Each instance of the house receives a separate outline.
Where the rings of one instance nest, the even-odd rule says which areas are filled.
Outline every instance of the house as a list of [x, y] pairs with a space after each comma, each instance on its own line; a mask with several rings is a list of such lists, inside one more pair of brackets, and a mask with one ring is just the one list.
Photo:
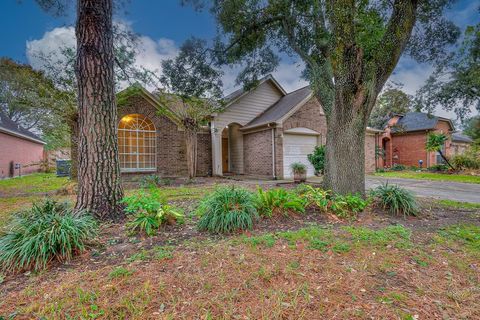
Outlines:
[[456, 155], [460, 155], [465, 153], [473, 143], [474, 141], [470, 137], [465, 135], [460, 132], [453, 132], [451, 136], [451, 145], [452, 153], [451, 151], [452, 156]]
[[43, 155], [45, 142], [40, 139], [37, 135], [23, 128], [8, 118], [5, 114], [0, 111], [0, 179], [36, 172], [40, 170], [40, 164], [43, 159]]
[[425, 150], [428, 134], [432, 132], [437, 133], [443, 133], [447, 135], [448, 139], [445, 144], [443, 151], [446, 156], [451, 156], [453, 152], [451, 135], [455, 130], [453, 123], [450, 119], [436, 116], [420, 112], [410, 112], [403, 115], [399, 114], [393, 116], [388, 122], [382, 135], [380, 144], [383, 151], [384, 156], [379, 162], [379, 166], [388, 167], [397, 164], [408, 166], [419, 166], [419, 161], [423, 161], [423, 167], [429, 167], [434, 165], [443, 163], [443, 160], [437, 152], [428, 152]]
[[[198, 134], [197, 161], [197, 174], [202, 175], [248, 175], [282, 179], [292, 177], [290, 166], [293, 162], [301, 162], [307, 165], [309, 176], [314, 175], [314, 170], [306, 156], [314, 151], [315, 146], [325, 144], [326, 140], [326, 120], [322, 107], [309, 88], [305, 87], [289, 93], [270, 75], [261, 80], [255, 88], [247, 91], [240, 89], [225, 97], [226, 105], [222, 112], [212, 115], [208, 127]], [[119, 149], [121, 169], [123, 173], [153, 172], [167, 176], [187, 175], [185, 139], [182, 130], [168, 112], [158, 112], [170, 107], [161, 104], [156, 97], [143, 88], [119, 106]], [[366, 172], [372, 172], [376, 169], [375, 150], [380, 131], [368, 129], [365, 141], [366, 151]]]

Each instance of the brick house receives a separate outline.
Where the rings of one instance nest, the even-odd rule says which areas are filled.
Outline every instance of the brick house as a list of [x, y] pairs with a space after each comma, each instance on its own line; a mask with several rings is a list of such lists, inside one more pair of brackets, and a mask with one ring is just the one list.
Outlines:
[[419, 112], [410, 112], [403, 115], [396, 115], [391, 118], [386, 125], [379, 144], [383, 150], [384, 155], [383, 159], [379, 159], [379, 167], [390, 167], [396, 164], [408, 166], [419, 166], [419, 161], [423, 160], [423, 167], [429, 167], [443, 162], [439, 154], [435, 152], [427, 152], [425, 149], [428, 134], [432, 132], [445, 134], [449, 137], [444, 146], [444, 153], [447, 157], [453, 155], [452, 142], [452, 134], [455, 129], [451, 120], [446, 118], [440, 117]]
[[40, 170], [40, 163], [43, 159], [44, 155], [44, 148], [45, 142], [33, 133], [16, 124], [0, 111], [0, 179], [36, 172]]
[[[302, 162], [308, 166], [308, 175], [314, 175], [313, 168], [307, 159], [307, 155], [313, 152], [315, 146], [324, 144], [326, 139], [326, 122], [322, 107], [307, 86], [288, 94], [272, 76], [267, 76], [251, 91], [237, 90], [225, 98], [227, 102], [223, 112], [212, 115], [209, 125], [198, 136], [198, 175], [218, 175], [239, 174], [283, 179], [291, 177], [290, 166], [291, 162]], [[124, 173], [152, 172], [166, 176], [181, 176], [187, 174], [186, 157], [186, 146], [183, 133], [173, 117], [169, 117], [167, 112], [158, 112], [170, 108], [160, 104], [156, 97], [143, 88], [137, 95], [129, 97], [119, 108], [119, 149], [121, 169]], [[381, 131], [368, 129], [365, 141], [366, 172], [372, 172], [376, 169], [375, 148]]]

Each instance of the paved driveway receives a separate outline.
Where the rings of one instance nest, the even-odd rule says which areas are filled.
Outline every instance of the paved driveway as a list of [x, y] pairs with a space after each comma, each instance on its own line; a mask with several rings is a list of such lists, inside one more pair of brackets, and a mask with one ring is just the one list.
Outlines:
[[480, 184], [474, 184], [453, 182], [435, 181], [412, 179], [371, 176], [366, 176], [366, 188], [369, 189], [378, 185], [386, 182], [399, 185], [411, 191], [418, 196], [425, 197], [429, 197], [439, 199], [445, 199], [464, 202], [471, 202], [480, 203]]

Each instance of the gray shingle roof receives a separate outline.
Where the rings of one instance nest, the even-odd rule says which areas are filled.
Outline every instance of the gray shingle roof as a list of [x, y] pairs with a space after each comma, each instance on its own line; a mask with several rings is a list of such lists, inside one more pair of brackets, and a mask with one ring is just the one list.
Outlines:
[[308, 86], [306, 86], [288, 94], [283, 97], [257, 117], [247, 124], [244, 128], [248, 128], [270, 123], [280, 120], [284, 116], [291, 110], [310, 95], [312, 91]]
[[465, 135], [460, 132], [456, 132], [451, 135], [452, 137], [452, 141], [456, 142], [473, 143], [473, 139], [472, 139], [468, 136]]
[[42, 139], [30, 131], [24, 128], [17, 124], [6, 116], [3, 112], [0, 111], [0, 131], [3, 131], [14, 135], [23, 137], [29, 140], [35, 140], [35, 141], [40, 143], [44, 143]]
[[[430, 130], [435, 128], [439, 120], [440, 119], [450, 121], [450, 120], [442, 118], [432, 115], [426, 113], [418, 112], [410, 112], [402, 116], [393, 129], [392, 127], [392, 132], [404, 132], [424, 130]], [[453, 129], [453, 124], [450, 122], [450, 123]]]

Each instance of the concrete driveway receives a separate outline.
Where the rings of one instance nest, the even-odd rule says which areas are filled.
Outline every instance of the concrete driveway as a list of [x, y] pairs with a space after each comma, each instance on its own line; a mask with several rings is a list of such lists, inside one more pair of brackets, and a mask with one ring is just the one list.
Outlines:
[[435, 181], [412, 179], [371, 176], [366, 176], [366, 188], [369, 189], [386, 182], [399, 185], [411, 191], [416, 195], [422, 197], [429, 197], [439, 199], [444, 199], [465, 202], [480, 203], [480, 184], [475, 184], [440, 181]]

